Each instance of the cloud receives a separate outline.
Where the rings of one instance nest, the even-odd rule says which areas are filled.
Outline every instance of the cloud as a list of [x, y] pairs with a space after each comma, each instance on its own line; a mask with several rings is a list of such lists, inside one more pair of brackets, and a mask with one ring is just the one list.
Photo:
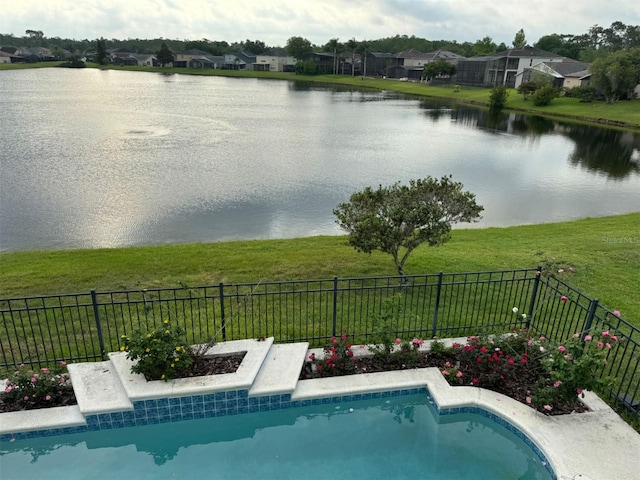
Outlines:
[[433, 40], [473, 41], [488, 35], [498, 42], [511, 43], [517, 31], [522, 27], [530, 43], [547, 34], [556, 33], [583, 34], [595, 23], [605, 27], [618, 20], [631, 25], [640, 25], [640, 3], [626, 0], [583, 0], [563, 4], [559, 12], [557, 0], [542, 0], [532, 3], [478, 0], [220, 0], [213, 2], [206, 0], [85, 0], [81, 2], [69, 0], [3, 0], [0, 32], [22, 35], [26, 29], [40, 29], [48, 36], [80, 39], [109, 38], [160, 38], [225, 40], [231, 42], [247, 39], [260, 39], [273, 46], [284, 45], [289, 37], [297, 35], [307, 38], [313, 43], [322, 45], [332, 38], [374, 39], [398, 35], [413, 35]]

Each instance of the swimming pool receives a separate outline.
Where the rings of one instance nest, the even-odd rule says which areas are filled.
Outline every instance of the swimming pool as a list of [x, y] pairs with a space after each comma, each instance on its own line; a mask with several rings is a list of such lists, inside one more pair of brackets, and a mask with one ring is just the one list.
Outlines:
[[372, 479], [380, 478], [409, 479], [485, 479], [490, 478], [553, 479], [550, 468], [517, 431], [496, 422], [490, 415], [467, 409], [456, 409], [439, 416], [424, 388], [419, 394], [399, 395], [394, 392], [382, 392], [374, 398], [352, 401], [336, 398], [320, 399], [300, 407], [227, 416], [19, 440], [0, 444], [0, 471], [3, 479], [25, 479], [40, 478], [74, 480], [82, 478], [101, 479], [209, 478], [220, 479], [253, 478], [265, 479], [334, 478]]

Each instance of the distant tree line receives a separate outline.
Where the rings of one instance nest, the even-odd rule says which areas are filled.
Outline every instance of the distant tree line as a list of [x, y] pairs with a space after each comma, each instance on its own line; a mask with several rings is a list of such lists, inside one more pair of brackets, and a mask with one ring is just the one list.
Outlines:
[[[291, 37], [285, 46], [288, 51], [305, 52], [332, 52], [337, 53], [360, 51], [398, 53], [412, 49], [424, 52], [447, 50], [466, 57], [488, 55], [514, 47], [520, 48], [528, 43], [522, 28], [516, 35], [511, 45], [495, 43], [490, 35], [472, 42], [459, 43], [454, 40], [430, 40], [414, 36], [400, 35], [368, 41], [356, 41], [354, 38], [341, 43], [338, 38], [333, 38], [323, 45], [315, 45], [303, 37]], [[590, 62], [596, 59], [599, 55], [640, 46], [640, 26], [627, 25], [617, 20], [607, 28], [595, 25], [582, 35], [554, 33], [542, 37], [533, 45], [543, 50], [578, 60]], [[166, 39], [161, 37], [156, 39], [104, 39], [104, 47], [108, 50], [117, 49], [134, 53], [155, 53], [159, 51], [163, 42], [172, 53], [194, 48], [216, 55], [220, 55], [239, 50], [254, 54], [259, 54], [271, 48], [277, 48], [257, 39], [231, 43], [204, 38], [199, 40], [188, 40]], [[95, 40], [75, 40], [56, 37], [46, 38], [41, 30], [28, 29], [22, 37], [9, 34], [0, 34], [0, 45], [9, 46], [43, 47], [83, 54], [96, 51]]]

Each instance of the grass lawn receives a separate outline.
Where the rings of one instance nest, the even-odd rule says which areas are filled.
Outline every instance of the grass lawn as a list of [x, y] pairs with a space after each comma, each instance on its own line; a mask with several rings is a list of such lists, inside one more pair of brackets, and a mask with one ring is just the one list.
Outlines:
[[[265, 281], [389, 275], [395, 274], [390, 256], [379, 253], [369, 255], [358, 253], [346, 243], [346, 237], [325, 236], [284, 240], [263, 240], [109, 249], [0, 253], [0, 298], [46, 294], [88, 292], [92, 287], [100, 291], [162, 287], [178, 287], [185, 284], [192, 286]], [[626, 215], [586, 219], [569, 222], [500, 228], [454, 230], [451, 241], [436, 249], [423, 245], [412, 253], [405, 267], [407, 274], [493, 270], [532, 267], [554, 260], [558, 268], [573, 267], [574, 273], [563, 273], [568, 283], [612, 309], [620, 310], [624, 318], [640, 327], [640, 297], [637, 292], [640, 281], [640, 213]]]

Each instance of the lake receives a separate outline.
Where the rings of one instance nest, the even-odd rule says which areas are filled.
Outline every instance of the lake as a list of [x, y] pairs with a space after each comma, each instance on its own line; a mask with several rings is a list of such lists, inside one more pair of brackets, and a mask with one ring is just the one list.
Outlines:
[[548, 120], [540, 117], [506, 114], [492, 117], [482, 110], [383, 92], [273, 80], [195, 76], [87, 69], [35, 69], [0, 72], [0, 251], [110, 247], [341, 234], [331, 210], [361, 188], [425, 177], [451, 174], [484, 205], [483, 219], [473, 228], [559, 221], [640, 211], [640, 134]]

